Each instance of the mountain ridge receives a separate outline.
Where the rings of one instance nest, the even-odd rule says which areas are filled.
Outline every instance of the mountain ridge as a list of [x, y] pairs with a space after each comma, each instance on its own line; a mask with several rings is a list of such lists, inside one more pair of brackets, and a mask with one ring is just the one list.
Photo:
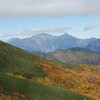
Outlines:
[[38, 34], [29, 38], [21, 39], [17, 40], [19, 39], [15, 39], [15, 41], [13, 38], [12, 42], [10, 38], [10, 41], [7, 42], [10, 44], [16, 46], [27, 51], [31, 51], [29, 52], [36, 51], [51, 52], [52, 52], [58, 49], [67, 49], [75, 47], [83, 47], [87, 45], [89, 43], [95, 40], [96, 39], [91, 39], [93, 38], [86, 40], [88, 39], [80, 39], [66, 33], [62, 35], [58, 36], [53, 36], [46, 33], [41, 33], [43, 34]]
[[100, 39], [98, 39], [90, 43], [86, 46], [84, 47], [87, 48], [94, 51], [100, 52]]
[[75, 47], [77, 48], [73, 48], [66, 50], [62, 50], [62, 49], [54, 51], [54, 52], [45, 53], [41, 52], [33, 51], [33, 54], [35, 54], [49, 60], [54, 61], [60, 61], [66, 63], [74, 63], [89, 64], [95, 64], [100, 65], [100, 53], [93, 51], [89, 49], [85, 48]]

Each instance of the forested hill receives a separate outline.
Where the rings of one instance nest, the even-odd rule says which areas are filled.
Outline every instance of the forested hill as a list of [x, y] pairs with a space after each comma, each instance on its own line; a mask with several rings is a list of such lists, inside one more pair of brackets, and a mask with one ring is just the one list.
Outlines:
[[90, 50], [89, 49], [76, 47], [77, 48], [73, 48], [66, 50], [58, 50], [54, 52], [49, 53], [41, 52], [33, 51], [33, 55], [34, 54], [38, 55], [46, 59], [54, 61], [60, 61], [66, 63], [74, 63], [89, 64], [100, 65], [100, 53]]

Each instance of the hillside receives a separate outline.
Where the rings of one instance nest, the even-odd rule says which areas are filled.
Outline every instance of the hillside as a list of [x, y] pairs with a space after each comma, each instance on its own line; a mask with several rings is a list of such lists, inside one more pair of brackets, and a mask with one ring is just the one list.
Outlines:
[[40, 56], [46, 59], [54, 61], [58, 61], [66, 63], [76, 63], [87, 64], [91, 64], [100, 65], [100, 53], [95, 52], [88, 49], [76, 47], [77, 48], [73, 48], [66, 50], [58, 50], [54, 52], [50, 53], [45, 53], [33, 51], [35, 52], [32, 53]]
[[100, 39], [96, 40], [87, 45], [86, 48], [87, 48], [94, 51], [100, 52]]
[[[43, 73], [44, 71], [47, 76], [44, 78], [40, 78], [32, 77], [32, 79], [30, 79], [38, 82], [41, 82], [47, 84], [52, 85], [63, 88], [71, 90], [82, 94], [87, 95], [91, 97], [96, 98], [98, 100], [100, 99], [100, 76], [99, 78], [100, 74], [100, 66], [96, 66], [90, 65], [80, 64], [77, 66], [78, 65], [72, 66], [74, 67], [70, 69], [64, 66], [61, 67], [56, 65], [55, 67], [54, 64], [51, 63], [51, 66], [46, 65], [51, 62], [48, 62], [48, 63], [41, 59], [39, 60], [35, 62], [38, 67], [42, 67]], [[73, 65], [68, 65], [71, 66]], [[39, 63], [40, 62], [42, 63]]]
[[18, 47], [27, 51], [37, 51], [48, 52], [52, 52], [59, 49], [65, 49], [63, 50], [75, 47], [83, 47], [87, 45], [89, 43], [97, 39], [92, 38], [88, 39], [80, 39], [70, 35], [66, 33], [62, 35], [58, 36], [54, 36], [44, 33], [41, 34], [38, 34], [33, 36], [29, 38], [21, 39], [16, 38], [14, 39], [10, 39], [8, 42], [8, 43]]
[[3, 86], [0, 89], [0, 94], [1, 92], [2, 91], [4, 92], [1, 94], [0, 95], [0, 100], [12, 100], [11, 98], [13, 98], [13, 100], [62, 100], [62, 99], [64, 100], [68, 99], [66, 100], [78, 100], [78, 97], [81, 100], [85, 99], [88, 100], [94, 100], [90, 98], [79, 94], [77, 93], [62, 89], [47, 85], [46, 85], [32, 81], [31, 81], [24, 79], [14, 77], [0, 73], [0, 86]]
[[6, 73], [23, 74], [21, 75], [29, 77], [34, 76], [41, 77], [45, 76], [43, 72], [41, 72], [41, 70], [37, 68], [35, 64], [32, 62], [35, 60], [39, 58], [39, 57], [36, 56], [32, 54], [20, 49], [13, 46], [12, 46], [0, 41], [0, 71]]
[[[73, 100], [71, 99], [78, 100], [84, 100], [84, 99], [88, 100], [92, 100], [91, 98], [94, 98], [98, 99], [99, 100], [100, 97], [99, 92], [100, 94], [99, 87], [100, 83], [99, 79], [100, 71], [100, 66], [79, 65], [75, 65], [75, 68], [69, 69], [67, 69], [67, 67], [60, 66], [49, 61], [34, 55], [18, 48], [12, 46], [0, 41], [0, 85], [1, 93], [0, 91], [1, 96], [0, 97], [4, 96], [6, 98], [18, 95], [17, 97], [22, 98], [24, 100], [23, 98], [26, 97], [25, 100], [30, 100], [34, 100], [35, 96], [37, 100], [44, 100], [43, 98], [45, 97], [45, 100], [62, 100], [62, 98], [65, 100], [68, 98], [68, 100]], [[79, 93], [84, 94], [82, 95], [78, 94], [76, 93]], [[14, 95], [12, 95], [12, 92], [14, 92]], [[38, 83], [34, 82], [36, 81], [40, 83]], [[70, 90], [74, 92], [67, 91]], [[87, 97], [87, 96], [92, 97], [90, 98]], [[88, 95], [86, 96], [82, 96], [85, 95]], [[44, 85], [47, 84], [49, 85]], [[47, 86], [50, 85], [52, 86]], [[43, 85], [43, 89], [42, 87]]]

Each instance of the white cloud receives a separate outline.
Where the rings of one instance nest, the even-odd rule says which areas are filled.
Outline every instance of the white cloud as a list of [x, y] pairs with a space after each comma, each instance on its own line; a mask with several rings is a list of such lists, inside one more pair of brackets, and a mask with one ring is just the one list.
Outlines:
[[88, 25], [83, 29], [85, 30], [89, 30], [96, 27], [100, 26], [100, 23], [95, 23]]
[[16, 37], [20, 38], [32, 36], [37, 34], [46, 33], [60, 33], [67, 32], [65, 31], [73, 28], [69, 27], [59, 26], [55, 26], [53, 27], [42, 28], [32, 29], [26, 30], [13, 33], [8, 34], [1, 36], [0, 37], [1, 40], [8, 40], [10, 38], [15, 38], [13, 37], [17, 38]]
[[91, 14], [100, 13], [100, 0], [0, 0], [0, 17], [38, 17], [55, 16], [62, 16], [71, 15], [75, 15], [80, 14], [78, 15]]

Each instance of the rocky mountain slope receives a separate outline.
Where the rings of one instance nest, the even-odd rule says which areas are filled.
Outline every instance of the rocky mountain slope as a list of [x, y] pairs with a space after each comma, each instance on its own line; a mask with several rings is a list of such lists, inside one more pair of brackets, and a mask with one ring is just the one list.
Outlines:
[[21, 39], [16, 38], [14, 39], [10, 39], [8, 42], [8, 43], [18, 47], [25, 50], [30, 51], [39, 51], [46, 52], [50, 52], [60, 49], [65, 49], [63, 50], [75, 47], [83, 47], [87, 45], [89, 43], [95, 40], [95, 38], [88, 39], [84, 39], [83, 41], [83, 39], [79, 39], [70, 35], [66, 33], [62, 35], [58, 36], [54, 36], [44, 33], [40, 34], [38, 34], [29, 38]]
[[86, 48], [87, 48], [94, 51], [100, 52], [100, 39], [96, 40], [87, 45]]

